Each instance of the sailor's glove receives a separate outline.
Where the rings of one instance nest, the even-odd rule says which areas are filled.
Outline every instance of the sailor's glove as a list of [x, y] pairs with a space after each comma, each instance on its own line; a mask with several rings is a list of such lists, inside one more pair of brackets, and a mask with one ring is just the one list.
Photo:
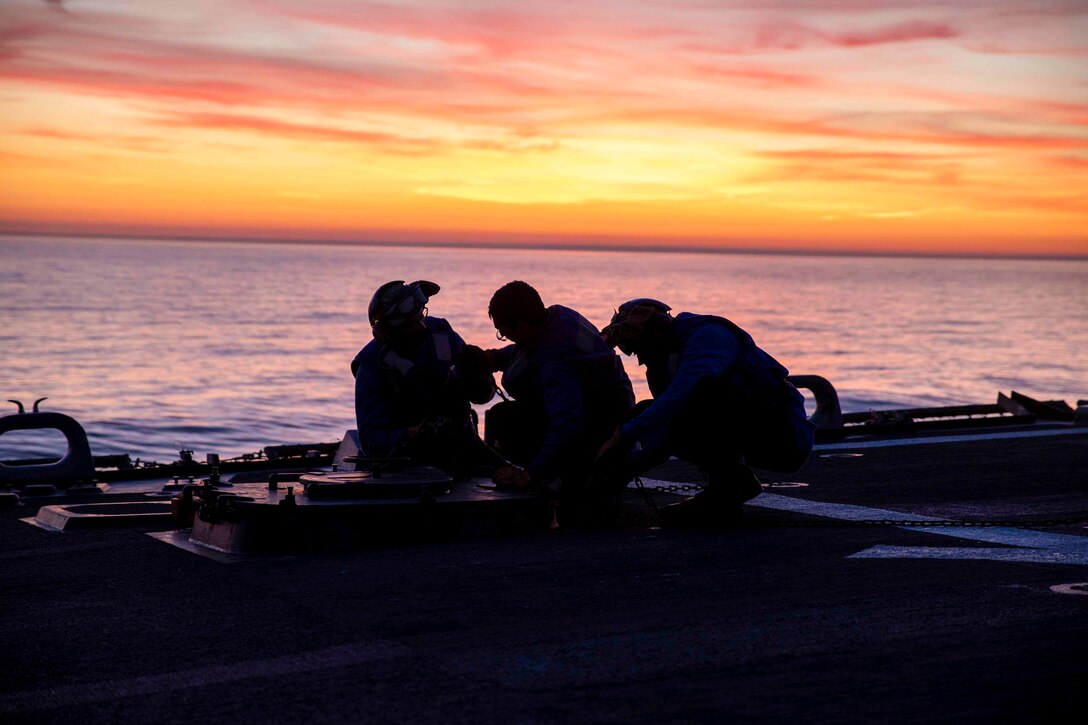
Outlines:
[[613, 435], [601, 445], [594, 459], [592, 468], [594, 475], [603, 479], [614, 480], [630, 481], [637, 472], [632, 445], [621, 436], [621, 430], [618, 426]]
[[433, 449], [443, 437], [443, 432], [449, 424], [449, 420], [445, 417], [432, 415], [424, 419], [419, 424], [406, 428], [407, 438], [405, 444], [406, 452], [410, 455], [418, 455], [423, 452]]
[[621, 429], [617, 427], [612, 436], [601, 445], [594, 459], [594, 464], [600, 464], [622, 453], [622, 444]]
[[496, 469], [492, 476], [492, 482], [496, 484], [497, 488], [504, 489], [526, 489], [533, 488], [536, 484], [536, 482], [528, 471], [512, 465], [505, 465]]
[[476, 404], [484, 404], [490, 401], [494, 395], [496, 386], [492, 373], [494, 369], [493, 357], [490, 352], [473, 345], [465, 345], [456, 358], [454, 365], [457, 376], [460, 380], [469, 401]]

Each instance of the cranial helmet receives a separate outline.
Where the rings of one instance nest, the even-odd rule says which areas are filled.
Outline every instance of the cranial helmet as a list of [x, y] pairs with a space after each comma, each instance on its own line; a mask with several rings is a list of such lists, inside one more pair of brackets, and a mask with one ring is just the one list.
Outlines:
[[371, 326], [376, 330], [380, 328], [388, 332], [394, 331], [408, 323], [422, 318], [429, 298], [438, 293], [440, 289], [439, 285], [433, 282], [421, 280], [408, 284], [401, 280], [397, 280], [386, 283], [379, 287], [372, 297], [368, 310], [368, 315]]
[[617, 347], [626, 355], [632, 354], [633, 344], [644, 338], [648, 330], [648, 325], [657, 317], [672, 319], [669, 314], [671, 307], [657, 300], [650, 298], [637, 298], [627, 301], [619, 306], [608, 325], [602, 330], [602, 334], [609, 345]]

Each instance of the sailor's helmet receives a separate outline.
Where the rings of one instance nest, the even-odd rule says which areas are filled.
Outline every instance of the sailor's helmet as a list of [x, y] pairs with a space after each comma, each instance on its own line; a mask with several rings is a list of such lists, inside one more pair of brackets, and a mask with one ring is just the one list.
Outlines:
[[441, 287], [433, 282], [422, 279], [408, 284], [401, 280], [386, 282], [375, 291], [368, 308], [368, 315], [371, 326], [395, 330], [412, 321], [420, 319], [424, 316], [429, 298], [438, 293]]
[[609, 345], [617, 347], [625, 354], [632, 355], [633, 345], [646, 334], [649, 321], [660, 315], [668, 318], [671, 307], [661, 301], [650, 298], [635, 298], [620, 305], [616, 310], [609, 324], [602, 330], [602, 334]]

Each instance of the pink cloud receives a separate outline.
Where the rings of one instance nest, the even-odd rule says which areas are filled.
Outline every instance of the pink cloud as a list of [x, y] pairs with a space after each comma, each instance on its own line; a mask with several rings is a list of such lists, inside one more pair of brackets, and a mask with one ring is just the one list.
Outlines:
[[827, 34], [823, 36], [830, 43], [847, 47], [853, 47], [925, 40], [954, 38], [960, 35], [959, 31], [944, 23], [934, 23], [919, 21], [913, 21], [869, 30]]
[[1074, 170], [1083, 170], [1088, 171], [1088, 158], [1075, 156], [1054, 156], [1047, 159], [1050, 163], [1056, 166]]
[[549, 151], [558, 147], [557, 141], [537, 140], [530, 132], [480, 140], [469, 139], [453, 142], [448, 140], [323, 125], [286, 122], [251, 115], [208, 113], [178, 113], [157, 119], [154, 123], [164, 126], [255, 133], [278, 137], [324, 142], [357, 144], [377, 148], [385, 152], [401, 154], [419, 154], [457, 148], [504, 151], [515, 150]]
[[734, 110], [676, 106], [652, 109], [645, 107], [616, 109], [576, 118], [574, 122], [606, 123], [611, 122], [666, 124], [681, 127], [726, 129], [773, 136], [837, 138], [889, 143], [895, 142], [960, 147], [964, 150], [983, 149], [1081, 149], [1088, 146], [1088, 139], [1069, 133], [1047, 133], [1029, 125], [1023, 133], [995, 133], [971, 130], [967, 120], [985, 121], [970, 115], [964, 121], [968, 128], [963, 130], [955, 126], [956, 117], [945, 114], [929, 114], [913, 112], [874, 114], [829, 114], [807, 118], [795, 110], [792, 118], [777, 112], [738, 109]]
[[502, 59], [532, 54], [544, 49], [549, 52], [575, 45], [578, 38], [609, 37], [608, 31], [598, 35], [594, 31], [606, 30], [594, 21], [591, 4], [585, 6], [586, 12], [580, 13], [577, 22], [544, 4], [525, 3], [509, 9], [491, 6], [473, 7], [471, 3], [428, 7], [374, 2], [359, 2], [343, 4], [280, 5], [278, 11], [293, 20], [382, 35], [422, 40], [443, 45], [449, 53], [464, 55], [474, 53], [494, 59]]
[[690, 66], [690, 71], [697, 76], [724, 80], [766, 88], [810, 88], [826, 85], [826, 79], [815, 74], [785, 71], [770, 68], [729, 66], [695, 63]]
[[919, 87], [899, 88], [891, 89], [895, 95], [943, 104], [955, 109], [988, 114], [1025, 125], [1035, 125], [1042, 123], [1088, 125], [1088, 103], [1049, 99], [1040, 96], [1020, 97], [982, 93], [956, 92]]
[[235, 82], [197, 80], [186, 82], [148, 78], [141, 75], [97, 71], [78, 68], [55, 67], [50, 69], [10, 68], [0, 75], [2, 79], [52, 86], [77, 92], [111, 96], [129, 95], [145, 99], [175, 99], [195, 101], [206, 101], [231, 105], [245, 103], [257, 94], [254, 87]]
[[724, 41], [706, 35], [698, 41], [690, 41], [682, 45], [684, 49], [725, 55], [760, 53], [779, 51], [794, 52], [813, 47], [830, 46], [853, 48], [931, 40], [947, 40], [961, 37], [963, 33], [948, 23], [924, 21], [908, 21], [891, 24], [885, 24], [853, 30], [828, 30], [816, 25], [789, 20], [781, 20], [773, 22], [759, 22], [750, 28], [741, 27], [739, 31], [728, 33]]
[[163, 126], [186, 127], [219, 130], [255, 132], [278, 137], [394, 146], [407, 150], [422, 150], [437, 145], [434, 141], [381, 132], [285, 122], [255, 116], [212, 113], [179, 113], [172, 116], [158, 119], [156, 123]]

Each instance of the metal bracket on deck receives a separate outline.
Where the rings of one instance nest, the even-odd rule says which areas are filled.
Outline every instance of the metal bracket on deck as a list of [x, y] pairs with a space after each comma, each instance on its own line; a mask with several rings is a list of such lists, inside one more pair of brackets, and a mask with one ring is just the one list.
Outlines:
[[0, 434], [20, 430], [51, 429], [59, 430], [66, 437], [68, 448], [64, 455], [58, 460], [48, 463], [39, 463], [20, 465], [8, 465], [0, 462], [0, 485], [11, 486], [40, 483], [50, 483], [61, 486], [95, 478], [95, 469], [86, 432], [74, 418], [57, 412], [39, 412], [38, 405], [45, 397], [34, 402], [33, 412], [26, 412], [22, 402], [12, 400], [18, 407], [18, 413], [0, 417]]
[[816, 409], [809, 419], [819, 430], [841, 430], [843, 426], [843, 417], [837, 393], [833, 385], [827, 379], [817, 375], [790, 375], [785, 379], [797, 388], [809, 390], [813, 395], [816, 405]]

